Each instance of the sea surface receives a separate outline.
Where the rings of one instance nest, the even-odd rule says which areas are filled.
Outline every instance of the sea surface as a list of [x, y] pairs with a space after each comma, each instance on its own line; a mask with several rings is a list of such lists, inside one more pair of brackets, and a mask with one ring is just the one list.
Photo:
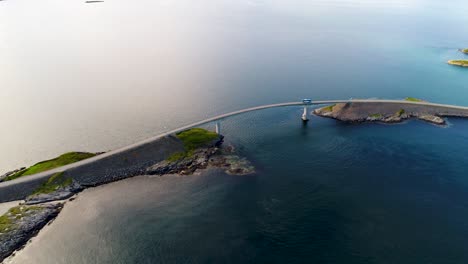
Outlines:
[[456, 50], [468, 46], [468, 2], [464, 0], [312, 0], [143, 0], [135, 1], [107, 0], [103, 3], [86, 4], [83, 0], [5, 0], [0, 2], [0, 119], [2, 127], [0, 134], [0, 171], [7, 171], [55, 157], [67, 151], [105, 151], [115, 149], [208, 117], [252, 106], [310, 98], [315, 99], [381, 98], [396, 99], [411, 96], [442, 103], [468, 105], [467, 70], [445, 65], [448, 59], [467, 57]]
[[228, 143], [236, 146], [238, 152], [253, 161], [257, 170], [256, 175], [232, 176], [215, 169], [190, 176], [142, 176], [87, 190], [79, 195], [77, 200], [68, 203], [56, 220], [8, 263], [68, 264], [91, 263], [417, 263], [466, 263], [468, 259], [468, 178], [466, 174], [468, 167], [468, 122], [464, 120], [450, 119], [451, 127], [443, 128], [418, 121], [413, 121], [398, 125], [347, 125], [334, 120], [315, 117], [304, 127], [298, 119], [302, 109], [293, 107], [284, 109], [274, 109], [232, 118], [224, 123], [224, 133]]
[[[70, 151], [103, 151], [118, 148], [204, 118], [246, 107], [308, 98], [317, 99], [379, 98], [396, 99], [410, 96], [436, 102], [468, 106], [468, 70], [445, 64], [448, 59], [468, 58], [456, 50], [468, 46], [468, 2], [459, 0], [382, 0], [297, 0], [287, 1], [261, 0], [139, 1], [107, 0], [103, 3], [86, 4], [82, 1], [45, 0], [41, 1], [7, 0], [0, 2], [0, 117], [3, 127], [0, 133], [0, 171], [10, 170]], [[232, 176], [215, 169], [192, 176], [138, 177], [87, 190], [67, 206], [57, 219], [9, 262], [16, 263], [399, 263], [468, 263], [468, 120], [449, 118], [449, 126], [441, 127], [417, 121], [394, 125], [371, 124], [351, 125], [313, 116], [306, 126], [300, 121], [301, 107], [288, 107], [245, 114], [224, 120], [221, 128], [227, 142], [255, 164], [258, 173], [247, 176]]]

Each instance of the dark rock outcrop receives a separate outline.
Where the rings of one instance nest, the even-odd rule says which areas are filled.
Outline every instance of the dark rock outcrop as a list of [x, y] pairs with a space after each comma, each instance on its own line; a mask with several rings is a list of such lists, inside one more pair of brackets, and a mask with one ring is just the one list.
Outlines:
[[172, 161], [166, 160], [160, 162], [154, 165], [149, 167], [146, 171], [147, 174], [152, 175], [178, 174], [185, 175], [193, 174], [197, 169], [203, 169], [207, 167], [209, 158], [213, 155], [219, 150], [216, 146], [211, 148], [201, 148], [196, 150], [190, 155], [179, 160]]
[[205, 169], [209, 167], [220, 168], [224, 169], [226, 173], [233, 175], [245, 175], [255, 173], [255, 168], [246, 158], [242, 158], [236, 155], [232, 146], [228, 146], [226, 149], [220, 148], [220, 144], [219, 142], [210, 147], [198, 149], [188, 156], [178, 160], [164, 160], [148, 168], [146, 173], [150, 175], [159, 175], [172, 174], [189, 175], [200, 169]]

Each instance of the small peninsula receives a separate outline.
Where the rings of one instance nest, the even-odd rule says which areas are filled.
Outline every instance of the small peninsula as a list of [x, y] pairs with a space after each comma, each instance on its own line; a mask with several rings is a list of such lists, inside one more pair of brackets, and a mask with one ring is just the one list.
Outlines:
[[[201, 128], [193, 128], [157, 140], [154, 144], [160, 148], [165, 146], [167, 140], [171, 139], [170, 155], [154, 155], [155, 162], [138, 169], [136, 173], [127, 173], [124, 177], [118, 178], [113, 181], [140, 175], [165, 175], [169, 174], [188, 175], [194, 174], [198, 170], [210, 168], [220, 168], [226, 173], [232, 175], [247, 175], [255, 172], [254, 166], [246, 159], [236, 155], [234, 147], [230, 145], [223, 148], [224, 136]], [[46, 225], [57, 217], [67, 200], [73, 200], [75, 195], [87, 188], [92, 187], [81, 183], [79, 175], [69, 171], [63, 171], [51, 175], [46, 180], [27, 196], [19, 206], [12, 208], [0, 217], [0, 262], [9, 256], [15, 251], [20, 249]], [[71, 152], [49, 161], [41, 162], [29, 168], [24, 168], [8, 173], [7, 177], [16, 178], [36, 173], [71, 163], [72, 160], [77, 161], [97, 155], [92, 153]], [[105, 184], [112, 181], [96, 177], [94, 186]], [[92, 170], [96, 170], [100, 165], [93, 165]], [[134, 157], [133, 153], [126, 153], [128, 157]], [[157, 162], [163, 156], [163, 160]]]
[[[371, 122], [392, 123], [398, 123], [411, 118], [417, 119], [438, 125], [445, 125], [446, 121], [442, 118], [451, 116], [456, 117], [468, 117], [468, 111], [449, 109], [439, 106], [420, 104], [409, 104], [401, 102], [390, 103], [356, 102], [350, 102], [348, 103], [340, 103], [324, 107], [314, 110], [314, 114], [323, 117], [331, 118], [346, 122], [355, 123]], [[423, 100], [409, 97], [404, 100], [412, 102], [424, 102]]]

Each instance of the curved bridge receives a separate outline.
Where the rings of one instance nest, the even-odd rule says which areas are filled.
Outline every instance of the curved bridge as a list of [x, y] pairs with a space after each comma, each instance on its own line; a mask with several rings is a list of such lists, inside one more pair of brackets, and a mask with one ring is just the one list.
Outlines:
[[108, 158], [134, 150], [138, 148], [156, 141], [157, 140], [172, 134], [194, 127], [221, 120], [233, 116], [249, 112], [272, 108], [294, 106], [301, 106], [305, 108], [311, 105], [321, 105], [356, 102], [361, 103], [376, 103], [391, 104], [396, 103], [400, 104], [432, 106], [455, 110], [468, 111], [468, 107], [442, 104], [438, 104], [426, 102], [417, 102], [402, 100], [390, 100], [368, 99], [352, 99], [350, 100], [335, 100], [313, 101], [306, 101], [290, 102], [266, 105], [248, 108], [220, 115], [197, 122], [172, 130], [125, 147], [108, 152], [88, 159], [34, 175], [23, 177], [10, 181], [0, 183], [0, 193], [7, 188], [19, 190], [16, 186], [20, 186], [23, 183], [43, 180], [52, 174], [77, 168]]

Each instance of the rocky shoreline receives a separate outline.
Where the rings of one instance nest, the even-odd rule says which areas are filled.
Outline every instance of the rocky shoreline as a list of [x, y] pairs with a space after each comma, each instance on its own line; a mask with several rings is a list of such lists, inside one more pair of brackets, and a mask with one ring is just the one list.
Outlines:
[[27, 242], [39, 232], [44, 226], [52, 221], [58, 215], [62, 208], [63, 204], [59, 203], [55, 204], [49, 204], [38, 206], [30, 206], [22, 205], [10, 209], [6, 214], [1, 217], [0, 224], [0, 262], [12, 254], [17, 250], [25, 246]]
[[24, 167], [11, 171], [8, 172], [3, 174], [4, 175], [0, 175], [0, 182], [1, 182], [6, 178], [14, 174], [24, 170], [27, 168], [25, 167]]
[[[53, 175], [30, 195], [17, 207], [11, 208], [7, 213], [0, 217], [0, 262], [17, 250], [20, 249], [46, 225], [57, 217], [65, 203], [67, 199], [72, 200], [74, 196], [86, 188], [91, 186], [81, 183], [66, 172], [61, 172]], [[196, 147], [187, 149], [186, 145], [186, 152], [176, 152], [171, 156], [155, 164], [147, 166], [138, 173], [129, 173], [124, 178], [128, 178], [140, 175], [166, 175], [170, 174], [187, 175], [194, 174], [197, 170], [201, 170], [209, 168], [222, 168], [227, 174], [236, 175], [245, 175], [254, 173], [255, 169], [249, 161], [236, 155], [233, 146], [222, 147], [224, 140], [223, 135], [216, 135], [214, 139], [202, 143], [195, 141], [197, 143]], [[4, 175], [10, 175], [18, 171], [13, 171]], [[181, 150], [179, 146], [174, 148], [175, 151]], [[121, 180], [120, 178], [113, 181]]]
[[452, 111], [448, 111], [441, 108], [431, 106], [419, 105], [412, 105], [393, 103], [395, 104], [388, 104], [352, 102], [350, 103], [341, 103], [320, 108], [314, 110], [313, 114], [323, 117], [327, 117], [346, 122], [355, 123], [371, 122], [392, 123], [399, 123], [412, 118], [438, 125], [445, 125], [446, 121], [442, 118], [447, 116], [468, 117], [468, 113]]
[[247, 175], [255, 172], [253, 165], [246, 159], [235, 155], [232, 146], [226, 149], [222, 149], [216, 146], [214, 147], [200, 148], [193, 153], [190, 157], [186, 157], [179, 160], [172, 161], [166, 160], [160, 162], [150, 167], [146, 170], [146, 174], [151, 175], [158, 175], [160, 176], [168, 174], [190, 175], [201, 169], [214, 168], [222, 168], [227, 174], [234, 175]]
[[79, 184], [78, 182], [74, 181], [69, 185], [57, 189], [53, 192], [49, 193], [43, 193], [33, 194], [27, 197], [24, 202], [25, 205], [33, 205], [46, 203], [56, 201], [60, 201], [65, 200], [84, 190], [84, 187]]

